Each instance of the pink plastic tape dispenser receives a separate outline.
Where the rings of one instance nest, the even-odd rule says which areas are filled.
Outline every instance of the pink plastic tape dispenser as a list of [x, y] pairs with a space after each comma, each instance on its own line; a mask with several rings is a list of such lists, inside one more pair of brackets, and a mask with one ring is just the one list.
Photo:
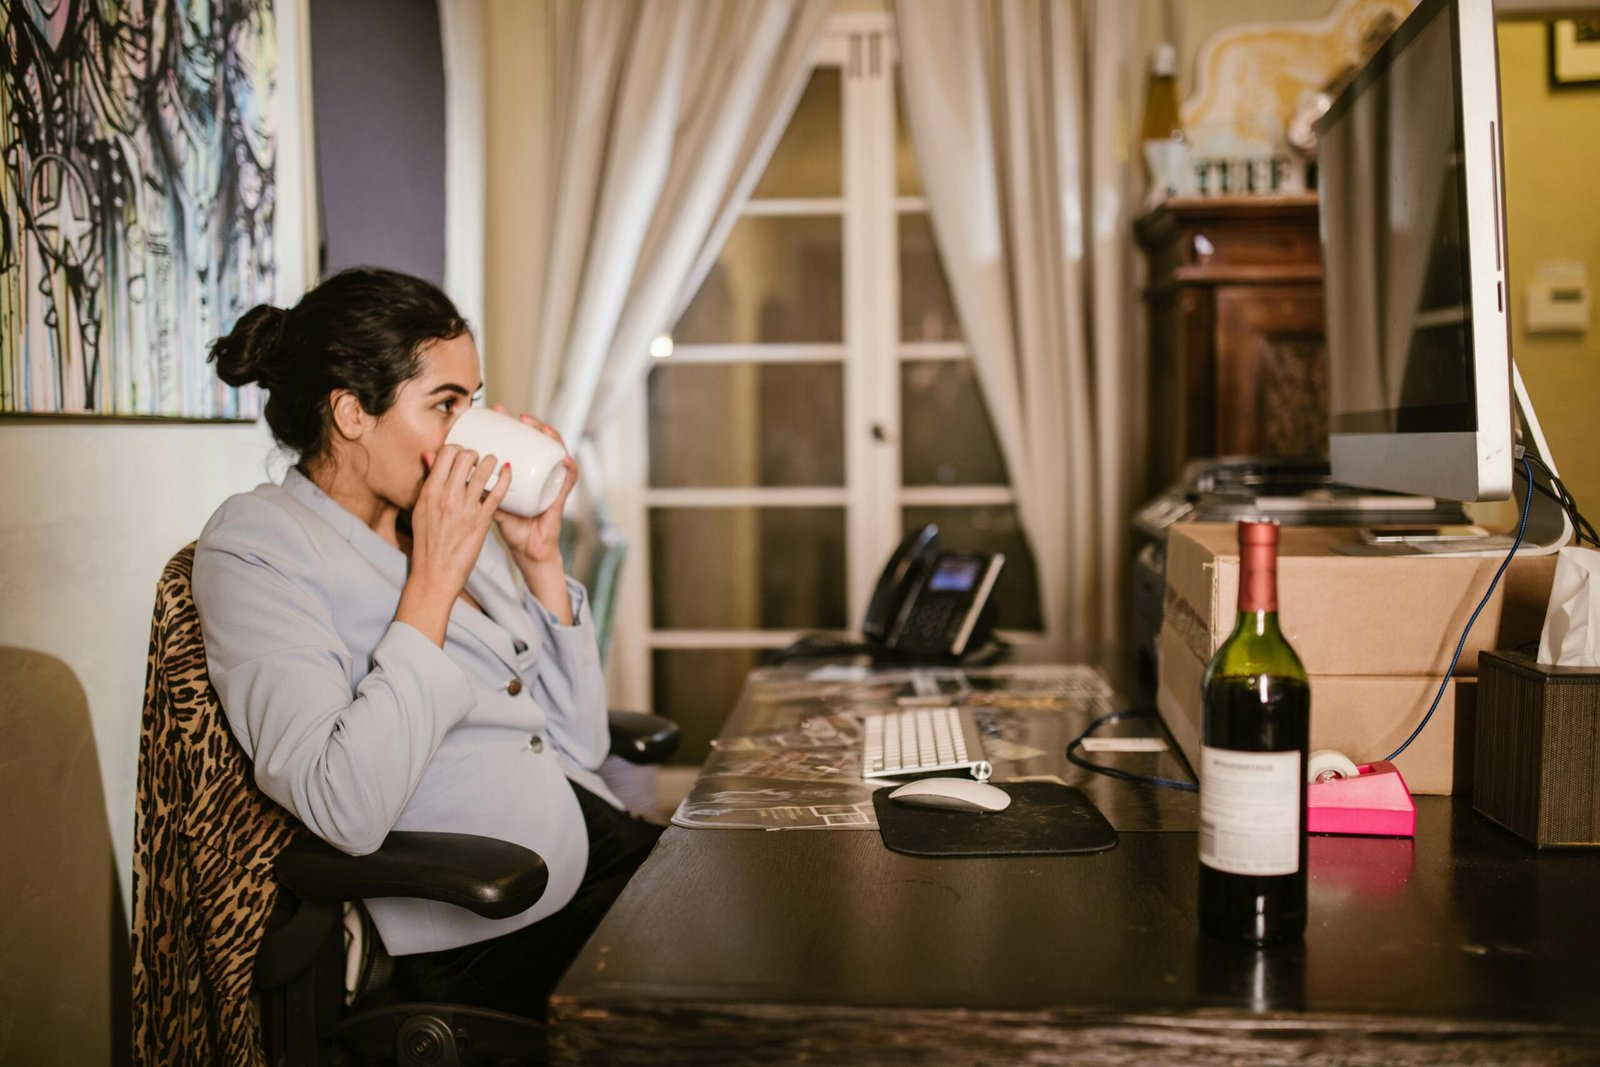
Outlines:
[[1379, 761], [1357, 767], [1337, 752], [1320, 751], [1311, 753], [1308, 769], [1310, 781], [1307, 787], [1307, 829], [1309, 833], [1326, 834], [1413, 837], [1415, 829], [1415, 806], [1404, 780], [1392, 763]]

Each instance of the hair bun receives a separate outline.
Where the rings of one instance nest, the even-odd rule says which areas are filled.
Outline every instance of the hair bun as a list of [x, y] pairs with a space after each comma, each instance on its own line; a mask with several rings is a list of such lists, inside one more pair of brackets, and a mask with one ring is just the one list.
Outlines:
[[262, 303], [241, 316], [229, 334], [212, 343], [208, 358], [216, 363], [218, 376], [225, 384], [237, 387], [257, 381], [270, 388], [274, 365], [278, 362], [288, 313], [283, 309]]

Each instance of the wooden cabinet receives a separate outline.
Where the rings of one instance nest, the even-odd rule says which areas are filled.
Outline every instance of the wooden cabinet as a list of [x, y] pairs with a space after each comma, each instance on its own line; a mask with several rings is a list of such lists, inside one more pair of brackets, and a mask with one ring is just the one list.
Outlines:
[[1149, 489], [1153, 492], [1176, 481], [1186, 460], [1196, 457], [1248, 454], [1300, 458], [1327, 455], [1327, 384], [1320, 251], [1315, 195], [1277, 197], [1185, 198], [1169, 200], [1135, 222], [1136, 235], [1148, 261], [1147, 305], [1149, 328]]

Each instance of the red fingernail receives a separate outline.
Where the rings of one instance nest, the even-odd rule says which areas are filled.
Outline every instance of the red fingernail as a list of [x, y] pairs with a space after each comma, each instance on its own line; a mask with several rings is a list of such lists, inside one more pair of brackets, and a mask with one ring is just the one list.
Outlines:
[[504, 470], [509, 470], [512, 465], [510, 462], [506, 462], [503, 467]]

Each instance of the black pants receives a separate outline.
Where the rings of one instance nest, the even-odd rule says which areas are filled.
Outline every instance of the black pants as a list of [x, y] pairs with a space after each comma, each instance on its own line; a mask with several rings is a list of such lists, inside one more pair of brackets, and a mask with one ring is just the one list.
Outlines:
[[585, 874], [572, 900], [558, 912], [510, 934], [453, 949], [396, 957], [396, 979], [400, 995], [412, 1000], [457, 1002], [540, 1018], [544, 1018], [549, 995], [631, 877], [650, 852], [664, 828], [619, 811], [575, 782], [572, 787], [582, 810], [589, 838], [589, 855]]

